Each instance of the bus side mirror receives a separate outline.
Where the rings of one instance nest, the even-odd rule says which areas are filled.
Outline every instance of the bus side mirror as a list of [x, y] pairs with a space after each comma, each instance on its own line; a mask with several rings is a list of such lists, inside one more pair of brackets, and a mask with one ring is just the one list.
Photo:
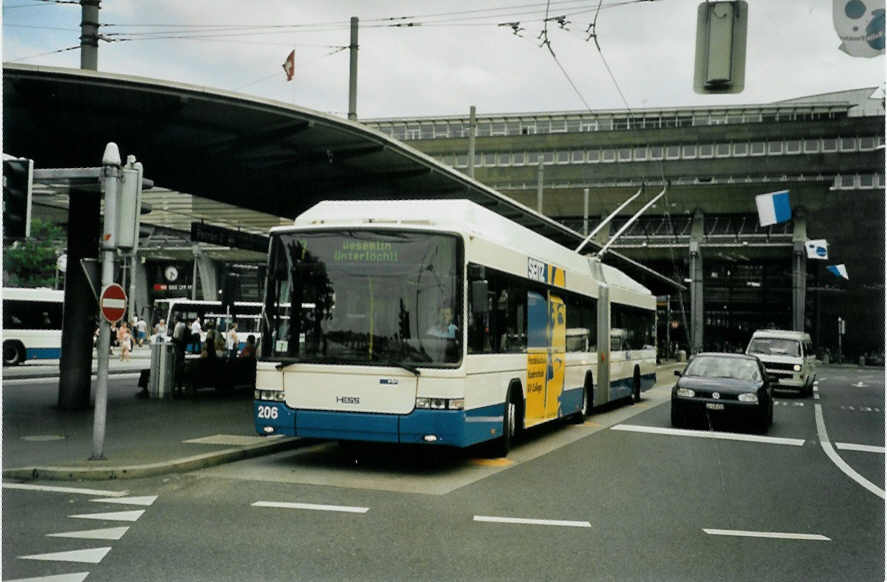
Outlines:
[[479, 314], [483, 314], [489, 312], [488, 297], [488, 282], [485, 280], [475, 280], [471, 282], [471, 295], [472, 313]]

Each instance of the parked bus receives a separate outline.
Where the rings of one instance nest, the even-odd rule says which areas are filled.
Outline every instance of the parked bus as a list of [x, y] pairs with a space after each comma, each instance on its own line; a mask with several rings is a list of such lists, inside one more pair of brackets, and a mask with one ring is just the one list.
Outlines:
[[188, 327], [188, 333], [190, 333], [190, 324], [198, 317], [202, 326], [201, 341], [205, 338], [206, 326], [207, 321], [213, 321], [219, 331], [225, 332], [227, 328], [227, 318], [231, 317], [237, 327], [239, 350], [245, 345], [248, 335], [253, 334], [258, 340], [259, 334], [259, 322], [262, 304], [258, 302], [235, 302], [230, 315], [223, 309], [220, 301], [193, 300], [186, 298], [166, 298], [154, 300], [153, 317], [153, 323], [157, 323], [161, 318], [165, 319], [167, 327], [167, 336], [172, 336], [176, 317], [181, 317]]
[[[300, 216], [291, 227], [272, 228], [254, 406], [257, 433], [351, 440], [469, 446], [489, 440], [498, 454], [506, 454], [515, 432], [569, 415], [580, 422], [592, 407], [623, 398], [637, 398], [655, 382], [655, 298], [647, 289], [615, 269], [589, 259], [476, 204], [465, 200], [321, 202]], [[611, 348], [611, 325], [617, 339]]]
[[64, 292], [45, 288], [2, 288], [3, 319], [3, 365], [17, 365], [31, 359], [60, 359], [63, 316]]

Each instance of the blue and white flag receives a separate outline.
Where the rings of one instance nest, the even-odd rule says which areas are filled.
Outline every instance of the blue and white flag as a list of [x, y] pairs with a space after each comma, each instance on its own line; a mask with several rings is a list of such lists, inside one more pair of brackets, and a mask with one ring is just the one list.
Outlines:
[[762, 227], [783, 222], [790, 220], [792, 216], [788, 190], [781, 191], [758, 195], [755, 198], [760, 221]]
[[846, 268], [844, 264], [840, 264], [836, 265], [830, 265], [826, 267], [828, 271], [835, 275], [849, 280], [849, 276], [848, 276]]
[[807, 240], [806, 243], [807, 258], [810, 259], [828, 260], [828, 242], [824, 239], [818, 239], [816, 240]]

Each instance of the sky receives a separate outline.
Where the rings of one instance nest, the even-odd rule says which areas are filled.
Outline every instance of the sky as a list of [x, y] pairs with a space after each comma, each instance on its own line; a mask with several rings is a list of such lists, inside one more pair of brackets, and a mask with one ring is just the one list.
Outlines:
[[[839, 51], [831, 0], [748, 0], [748, 35], [744, 92], [733, 95], [697, 95], [692, 88], [698, 0], [549, 0], [413, 0], [313, 1], [295, 0], [101, 0], [101, 34], [112, 41], [99, 44], [98, 70], [186, 83], [263, 97], [342, 116], [347, 114], [349, 62], [349, 19], [359, 17], [358, 118], [465, 115], [474, 104], [479, 114], [765, 103], [820, 93], [885, 85], [885, 57], [855, 58]], [[2, 61], [78, 69], [80, 63], [79, 49], [54, 52], [79, 45], [81, 6], [70, 0], [3, 0]], [[287, 83], [282, 65], [289, 52], [295, 49], [295, 77]], [[586, 32], [594, 19], [600, 53]], [[548, 46], [541, 46], [546, 14]], [[861, 0], [883, 8], [885, 0]], [[556, 19], [562, 16], [568, 22], [563, 29]]]

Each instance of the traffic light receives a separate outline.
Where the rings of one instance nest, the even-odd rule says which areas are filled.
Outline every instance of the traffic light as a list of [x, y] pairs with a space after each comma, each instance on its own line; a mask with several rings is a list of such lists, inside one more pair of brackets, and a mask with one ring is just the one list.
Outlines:
[[3, 238], [25, 238], [30, 235], [31, 195], [33, 168], [33, 161], [25, 158], [3, 159]]

